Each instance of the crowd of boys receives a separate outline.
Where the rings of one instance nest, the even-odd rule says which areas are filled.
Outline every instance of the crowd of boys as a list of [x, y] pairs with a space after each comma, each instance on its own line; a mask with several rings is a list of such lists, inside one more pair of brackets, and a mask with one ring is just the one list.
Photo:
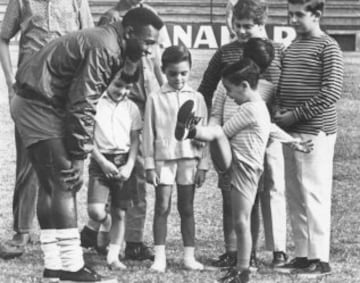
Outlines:
[[[8, 87], [11, 114], [15, 124], [17, 158], [16, 183], [13, 203], [15, 236], [0, 246], [0, 256], [6, 259], [21, 256], [28, 241], [37, 202], [37, 216], [40, 226], [40, 243], [44, 258], [44, 279], [63, 282], [118, 282], [113, 278], [105, 278], [84, 264], [82, 247], [93, 247], [106, 255], [109, 268], [121, 270], [127, 268], [122, 261], [121, 249], [126, 242], [125, 258], [140, 260], [154, 260], [150, 270], [163, 273], [167, 266], [165, 252], [167, 225], [173, 186], [177, 187], [181, 229], [184, 246], [184, 267], [191, 270], [202, 270], [206, 267], [194, 258], [195, 226], [193, 202], [196, 187], [203, 185], [208, 167], [209, 151], [219, 175], [219, 187], [222, 193], [225, 253], [212, 263], [216, 267], [230, 267], [229, 271], [219, 282], [249, 282], [250, 271], [257, 268], [256, 248], [260, 222], [259, 211], [261, 205], [263, 213], [266, 248], [274, 252], [272, 264], [275, 271], [306, 277], [329, 275], [332, 166], [336, 136], [336, 103], [342, 93], [343, 61], [339, 45], [320, 28], [320, 19], [324, 11], [325, 0], [288, 0], [289, 21], [298, 36], [288, 48], [266, 39], [265, 28], [267, 5], [261, 0], [229, 1], [231, 42], [219, 48], [210, 60], [198, 90], [193, 90], [188, 84], [192, 61], [190, 52], [184, 46], [174, 46], [161, 50], [161, 33], [163, 22], [153, 9], [136, 0], [122, 0], [101, 18], [97, 27], [93, 27], [89, 6], [86, 0], [69, 0], [65, 3], [54, 0], [10, 0], [0, 33], [0, 58]], [[77, 225], [76, 194], [83, 184], [84, 160], [91, 154], [89, 170], [88, 206], [89, 220], [80, 234]], [[154, 239], [154, 253], [142, 242], [146, 211], [146, 182], [155, 187]], [[9, 41], [20, 29], [21, 33], [18, 69], [15, 77], [11, 66]], [[288, 204], [295, 246], [294, 260], [289, 261], [286, 252], [286, 200]], [[273, 122], [288, 133], [283, 133]]]

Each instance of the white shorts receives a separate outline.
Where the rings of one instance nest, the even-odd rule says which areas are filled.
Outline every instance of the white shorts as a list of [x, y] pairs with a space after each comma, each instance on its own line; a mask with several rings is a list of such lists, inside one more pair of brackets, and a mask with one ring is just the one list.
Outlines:
[[184, 185], [193, 185], [195, 182], [195, 176], [197, 171], [198, 159], [177, 159], [179, 160], [157, 161], [155, 162], [155, 166], [156, 172], [159, 177], [160, 181], [160, 185], [171, 185], [175, 184]]

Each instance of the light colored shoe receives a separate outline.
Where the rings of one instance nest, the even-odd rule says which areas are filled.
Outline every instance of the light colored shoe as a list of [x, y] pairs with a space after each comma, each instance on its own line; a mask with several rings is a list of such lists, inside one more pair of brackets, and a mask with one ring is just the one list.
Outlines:
[[185, 269], [192, 270], [204, 270], [204, 265], [199, 262], [196, 260], [192, 258], [190, 259], [184, 259], [184, 265]]
[[151, 266], [150, 269], [151, 271], [163, 273], [166, 271], [166, 262], [165, 264], [161, 263], [159, 263], [155, 261]]
[[113, 261], [112, 263], [108, 263], [108, 266], [110, 270], [123, 270], [127, 269], [126, 264], [125, 266], [122, 262], [118, 261]]

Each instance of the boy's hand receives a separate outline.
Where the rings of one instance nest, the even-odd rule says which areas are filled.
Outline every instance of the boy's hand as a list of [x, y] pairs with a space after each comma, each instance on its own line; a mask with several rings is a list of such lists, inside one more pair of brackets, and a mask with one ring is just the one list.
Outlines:
[[157, 185], [158, 187], [159, 182], [159, 178], [155, 170], [156, 169], [148, 169], [150, 170], [146, 170], [146, 179], [147, 183], [151, 184], [156, 187]]
[[118, 173], [113, 177], [116, 179], [124, 181], [128, 180], [130, 176], [132, 171], [132, 167], [126, 164], [122, 166], [118, 169]]
[[277, 111], [274, 116], [274, 121], [276, 124], [282, 128], [287, 128], [294, 124], [297, 120], [293, 112], [285, 110], [286, 111]]
[[302, 141], [304, 140], [300, 140], [295, 142], [289, 143], [289, 145], [290, 147], [295, 150], [306, 153], [310, 153], [313, 149], [314, 145], [312, 141], [313, 140]]
[[197, 187], [201, 187], [203, 184], [205, 180], [207, 170], [206, 172], [206, 170], [198, 169], [195, 176], [195, 186]]
[[75, 192], [79, 191], [83, 184], [84, 178], [83, 174], [84, 168], [84, 160], [73, 160], [72, 163], [72, 167], [69, 169], [61, 170], [61, 176], [64, 182], [68, 185], [67, 189]]
[[192, 145], [199, 149], [203, 148], [203, 146], [204, 148], [206, 144], [207, 143], [199, 140], [193, 139], [192, 138], [191, 143]]
[[101, 164], [99, 164], [103, 172], [106, 177], [106, 178], [111, 179], [115, 178], [118, 175], [119, 171], [115, 164], [114, 164], [108, 160], [104, 160]]

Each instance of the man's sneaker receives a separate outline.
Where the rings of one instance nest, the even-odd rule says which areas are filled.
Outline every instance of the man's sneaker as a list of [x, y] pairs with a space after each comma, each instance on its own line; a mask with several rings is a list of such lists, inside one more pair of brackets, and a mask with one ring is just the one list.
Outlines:
[[237, 259], [237, 253], [236, 251], [234, 252], [227, 252], [221, 255], [220, 255], [218, 259], [213, 261], [212, 264], [212, 266], [222, 268], [229, 267], [233, 267], [236, 265]]
[[115, 278], [107, 278], [100, 275], [90, 268], [85, 266], [84, 267], [80, 269], [81, 270], [75, 272], [65, 271], [60, 271], [60, 282], [63, 283], [72, 283], [81, 282], [85, 283], [86, 282], [90, 282], [97, 283], [95, 282], [104, 283], [118, 283], [118, 280]]
[[283, 265], [287, 263], [288, 257], [286, 253], [281, 251], [274, 251], [273, 254], [273, 259], [272, 264], [271, 262], [272, 267], [278, 267]]
[[150, 247], [146, 246], [143, 242], [137, 243], [127, 242], [126, 244], [125, 253], [125, 257], [126, 259], [143, 261], [141, 260], [154, 260], [154, 255]]
[[250, 270], [247, 270], [239, 271], [233, 268], [230, 268], [224, 276], [218, 280], [218, 282], [225, 283], [245, 283], [249, 282], [249, 280]]
[[81, 246], [85, 248], [96, 248], [97, 246], [97, 238], [98, 232], [91, 229], [86, 226], [84, 226], [84, 227], [80, 233], [80, 236]]
[[190, 129], [194, 127], [197, 123], [198, 124], [201, 119], [200, 117], [196, 117], [194, 114], [193, 110], [194, 106], [194, 101], [192, 100], [188, 100], [179, 108], [177, 116], [177, 122], [175, 130], [175, 138], [180, 141], [186, 139]]
[[297, 257], [295, 258], [289, 262], [274, 268], [274, 270], [280, 273], [291, 273], [295, 270], [306, 268], [310, 266], [311, 262], [305, 257]]
[[327, 275], [331, 274], [331, 270], [330, 266], [328, 262], [322, 262], [318, 260], [314, 262], [313, 262], [306, 268], [293, 271], [292, 274], [296, 274], [298, 276], [302, 278], [309, 278], [309, 279]]
[[43, 272], [43, 283], [52, 283], [59, 282], [60, 278], [60, 270], [55, 270], [47, 269], [45, 268]]

